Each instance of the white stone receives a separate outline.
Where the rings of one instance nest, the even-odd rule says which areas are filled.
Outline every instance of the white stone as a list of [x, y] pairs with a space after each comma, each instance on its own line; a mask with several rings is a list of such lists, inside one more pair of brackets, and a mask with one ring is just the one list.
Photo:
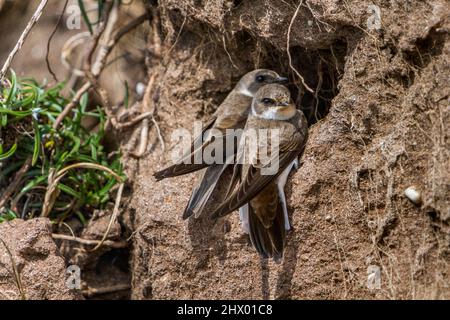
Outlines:
[[136, 91], [137, 95], [142, 97], [144, 95], [145, 89], [146, 89], [144, 84], [142, 82], [138, 82], [136, 85]]
[[420, 204], [421, 202], [421, 193], [413, 186], [411, 186], [406, 189], [405, 188], [404, 194], [409, 200], [415, 204]]

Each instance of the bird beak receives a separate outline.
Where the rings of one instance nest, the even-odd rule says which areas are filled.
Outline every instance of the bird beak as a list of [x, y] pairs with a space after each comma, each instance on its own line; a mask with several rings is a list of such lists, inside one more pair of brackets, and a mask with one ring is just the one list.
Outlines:
[[289, 79], [285, 77], [278, 77], [276, 78], [275, 78], [274, 82], [277, 83], [287, 83]]
[[286, 107], [290, 105], [289, 103], [285, 102], [281, 102], [277, 105], [280, 107]]

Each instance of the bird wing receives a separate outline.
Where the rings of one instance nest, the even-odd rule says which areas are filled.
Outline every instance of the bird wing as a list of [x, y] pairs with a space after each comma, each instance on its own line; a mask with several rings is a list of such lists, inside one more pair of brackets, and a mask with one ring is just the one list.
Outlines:
[[[231, 181], [230, 185], [237, 184], [237, 189], [228, 197], [224, 201], [213, 213], [211, 217], [216, 218], [224, 216], [240, 207], [252, 199], [281, 173], [303, 150], [305, 142], [305, 137], [299, 133], [293, 135], [291, 139], [285, 141], [280, 144], [279, 157], [279, 168], [276, 174], [270, 175], [262, 174], [262, 169], [265, 167], [249, 164], [239, 170], [245, 170], [241, 182]], [[233, 179], [237, 179], [237, 176], [233, 175]]]
[[157, 180], [158, 181], [168, 177], [172, 177], [186, 174], [208, 167], [210, 164], [204, 162], [196, 164], [194, 159], [200, 159], [205, 160], [201, 156], [205, 148], [212, 142], [210, 139], [206, 139], [200, 147], [196, 148], [202, 141], [205, 132], [209, 129], [217, 129], [224, 132], [224, 138], [226, 135], [226, 129], [230, 129], [243, 128], [247, 119], [249, 107], [252, 99], [236, 93], [230, 93], [211, 119], [204, 127], [201, 135], [195, 139], [189, 151], [183, 156], [181, 161], [167, 168], [157, 172], [154, 175]]
[[[211, 195], [215, 189], [222, 175], [225, 170], [235, 157], [239, 143], [240, 136], [233, 133], [225, 133], [221, 138], [238, 138], [233, 145], [234, 149], [233, 154], [225, 154], [226, 159], [223, 164], [214, 164], [209, 166], [202, 175], [200, 182], [194, 189], [183, 214], [183, 220], [193, 215], [197, 217], [202, 213]], [[247, 118], [247, 114], [231, 114], [227, 115], [221, 115], [216, 121], [214, 128], [219, 129], [226, 132], [226, 129], [235, 128], [242, 128], [245, 124]]]
[[248, 114], [246, 113], [239, 114], [237, 113], [230, 113], [232, 114], [227, 114], [219, 116], [217, 119], [214, 127], [218, 129], [224, 130], [228, 129], [243, 128], [247, 119]]
[[215, 189], [223, 173], [227, 167], [228, 163], [222, 164], [215, 164], [208, 167], [203, 173], [199, 183], [194, 189], [192, 193], [188, 203], [184, 211], [183, 215], [183, 219], [186, 219], [193, 215], [196, 217], [200, 216], [211, 195]]
[[184, 154], [179, 163], [175, 164], [157, 172], [153, 174], [157, 181], [159, 181], [165, 178], [178, 176], [197, 171], [204, 168], [209, 165], [205, 163], [195, 163], [194, 159], [202, 159], [204, 158], [197, 155], [200, 153], [202, 154], [205, 147], [211, 143], [211, 140], [207, 140], [202, 143], [199, 147], [194, 148], [199, 145], [203, 138], [205, 132], [212, 128], [217, 118], [213, 116], [206, 124], [203, 128], [201, 134], [195, 139], [191, 145], [190, 151]]

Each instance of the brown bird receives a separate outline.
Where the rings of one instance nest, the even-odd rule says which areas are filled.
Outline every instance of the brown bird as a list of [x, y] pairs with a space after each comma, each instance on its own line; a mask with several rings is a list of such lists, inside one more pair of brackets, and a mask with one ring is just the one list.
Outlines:
[[[222, 217], [239, 208], [244, 230], [248, 231], [252, 244], [263, 258], [273, 257], [275, 259], [281, 258], [284, 250], [286, 230], [290, 229], [284, 191], [284, 187], [288, 175], [304, 148], [307, 139], [308, 129], [307, 121], [303, 113], [296, 109], [295, 105], [291, 99], [289, 90], [281, 85], [272, 84], [261, 87], [253, 99], [251, 113], [248, 118], [237, 154], [237, 160], [228, 194], [225, 200], [212, 214], [213, 218]], [[274, 131], [278, 132], [279, 141], [263, 139], [264, 134], [271, 137]], [[253, 158], [247, 154], [255, 150]], [[261, 155], [267, 155], [266, 159]]]
[[[217, 135], [217, 131], [223, 134], [223, 139], [226, 135], [226, 129], [241, 129], [245, 126], [252, 100], [253, 95], [263, 86], [269, 84], [286, 82], [288, 78], [280, 77], [276, 72], [265, 69], [258, 69], [248, 73], [243, 76], [219, 107], [212, 117], [203, 128], [202, 135], [196, 138], [193, 143], [189, 152], [182, 157], [181, 161], [167, 168], [155, 173], [154, 176], [158, 181], [168, 177], [173, 177], [193, 172], [208, 167], [201, 176], [200, 183], [194, 188], [189, 201], [183, 213], [183, 220], [193, 215], [197, 217], [201, 214], [204, 208], [228, 164], [231, 157], [234, 157], [235, 150], [230, 154], [224, 155], [222, 163], [206, 163], [204, 160], [197, 163], [196, 159], [203, 159], [202, 155], [203, 151], [212, 141], [211, 137], [206, 132], [214, 130], [215, 134], [215, 139], [219, 138]], [[203, 139], [205, 135], [207, 139]]]

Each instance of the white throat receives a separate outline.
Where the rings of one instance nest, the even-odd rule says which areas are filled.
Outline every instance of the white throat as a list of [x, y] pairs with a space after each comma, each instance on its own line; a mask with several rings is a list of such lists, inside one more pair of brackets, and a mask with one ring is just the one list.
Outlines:
[[286, 110], [280, 111], [280, 109], [270, 107], [263, 111], [262, 113], [258, 114], [255, 109], [253, 104], [252, 106], [252, 114], [257, 117], [260, 118], [268, 120], [287, 120], [292, 118], [296, 113], [296, 109], [294, 108], [290, 108]]
[[248, 97], [252, 97], [253, 99], [253, 94], [246, 88], [245, 88], [240, 85], [238, 89], [238, 91], [239, 93]]

